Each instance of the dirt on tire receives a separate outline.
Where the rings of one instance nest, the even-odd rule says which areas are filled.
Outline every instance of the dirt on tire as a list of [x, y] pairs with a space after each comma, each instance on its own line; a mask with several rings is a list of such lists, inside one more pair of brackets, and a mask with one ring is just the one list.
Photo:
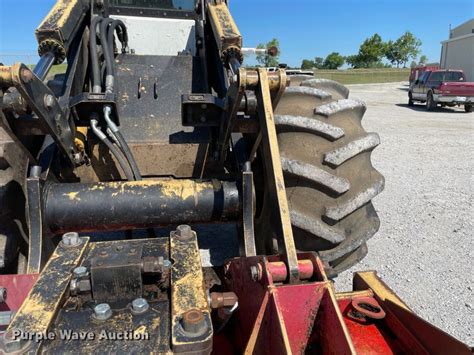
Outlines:
[[367, 133], [362, 126], [362, 118], [366, 109], [365, 105], [359, 101], [348, 99], [349, 92], [347, 88], [333, 81], [321, 79], [308, 79], [300, 82], [300, 86], [290, 86], [285, 92], [275, 112], [275, 122], [277, 126], [279, 146], [296, 246], [300, 250], [317, 251], [324, 262], [328, 263], [330, 275], [334, 276], [360, 261], [367, 253], [366, 241], [374, 235], [379, 228], [380, 223], [371, 200], [384, 189], [384, 177], [372, 166], [370, 157], [372, 150], [381, 142], [377, 133]]

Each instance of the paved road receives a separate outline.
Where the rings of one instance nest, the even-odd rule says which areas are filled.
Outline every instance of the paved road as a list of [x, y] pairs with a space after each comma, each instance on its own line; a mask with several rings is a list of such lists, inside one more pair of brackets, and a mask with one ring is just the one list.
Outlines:
[[378, 212], [382, 223], [379, 233], [369, 241], [369, 254], [357, 267], [339, 276], [336, 282], [338, 290], [346, 290], [351, 288], [352, 271], [375, 269], [388, 285], [396, 291], [416, 313], [447, 332], [470, 345], [474, 345], [474, 301], [473, 297], [474, 279], [474, 231], [473, 185], [474, 179], [474, 113], [465, 113], [463, 109], [439, 109], [435, 112], [426, 112], [423, 105], [418, 105], [413, 108], [407, 106], [407, 87], [405, 83], [385, 84], [352, 85], [350, 97], [365, 101], [368, 108], [363, 122], [366, 129], [380, 133], [382, 144], [373, 152], [373, 164], [386, 178], [385, 191], [375, 199], [374, 205]]

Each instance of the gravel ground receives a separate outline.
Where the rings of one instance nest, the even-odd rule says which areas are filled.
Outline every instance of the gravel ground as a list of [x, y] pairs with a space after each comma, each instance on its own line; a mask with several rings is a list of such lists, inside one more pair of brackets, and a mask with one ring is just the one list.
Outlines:
[[423, 105], [407, 106], [407, 83], [402, 83], [352, 85], [350, 98], [365, 100], [367, 110], [363, 124], [368, 131], [378, 132], [382, 142], [372, 155], [373, 164], [386, 177], [385, 191], [375, 199], [374, 203], [381, 220], [381, 229], [369, 243], [369, 254], [362, 262], [336, 279], [336, 286], [339, 291], [351, 289], [352, 271], [375, 269], [382, 279], [420, 316], [469, 345], [474, 345], [473, 256], [474, 217], [473, 198], [474, 166], [474, 113], [465, 113], [463, 109], [439, 109], [434, 112], [426, 112]]

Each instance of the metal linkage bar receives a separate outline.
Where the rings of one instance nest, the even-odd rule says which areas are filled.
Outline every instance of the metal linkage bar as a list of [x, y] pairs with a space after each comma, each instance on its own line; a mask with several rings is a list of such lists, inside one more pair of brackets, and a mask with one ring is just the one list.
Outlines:
[[196, 233], [187, 225], [180, 225], [170, 235], [170, 257], [174, 262], [171, 271], [171, 341], [173, 353], [210, 353], [212, 348], [212, 338], [213, 332], [211, 316], [206, 292], [204, 278]]
[[[272, 221], [274, 221], [274, 231], [277, 235], [282, 252], [285, 257], [289, 272], [289, 280], [291, 283], [296, 282], [299, 278], [298, 261], [293, 236], [289, 210], [279, 152], [270, 91], [267, 72], [265, 68], [258, 68], [259, 81], [259, 85], [256, 92], [257, 96], [258, 112], [262, 136], [263, 160], [265, 164], [266, 176], [266, 181], [268, 185], [268, 194], [272, 208]], [[280, 80], [286, 81], [286, 75], [282, 71]]]
[[236, 182], [225, 182], [214, 180], [203, 181], [168, 179], [146, 180], [129, 182], [54, 184], [47, 186], [44, 193], [44, 217], [46, 225], [52, 232], [116, 230], [138, 228], [144, 228], [163, 225], [176, 224], [184, 222], [190, 223], [220, 221], [238, 219], [240, 212], [239, 195]]

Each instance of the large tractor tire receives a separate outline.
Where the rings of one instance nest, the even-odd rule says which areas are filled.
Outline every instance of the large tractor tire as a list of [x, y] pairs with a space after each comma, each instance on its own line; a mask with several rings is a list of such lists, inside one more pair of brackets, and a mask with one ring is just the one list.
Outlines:
[[384, 178], [371, 164], [371, 152], [380, 143], [379, 136], [375, 133], [367, 133], [362, 126], [361, 121], [366, 109], [362, 102], [348, 99], [349, 89], [333, 81], [318, 79], [307, 79], [298, 86], [291, 86], [285, 91], [275, 112], [275, 120], [277, 127], [280, 152], [295, 241], [297, 249], [305, 251], [317, 251], [327, 266], [330, 275], [334, 276], [360, 261], [367, 253], [367, 240], [373, 236], [379, 228], [380, 222], [371, 200], [384, 189]]

